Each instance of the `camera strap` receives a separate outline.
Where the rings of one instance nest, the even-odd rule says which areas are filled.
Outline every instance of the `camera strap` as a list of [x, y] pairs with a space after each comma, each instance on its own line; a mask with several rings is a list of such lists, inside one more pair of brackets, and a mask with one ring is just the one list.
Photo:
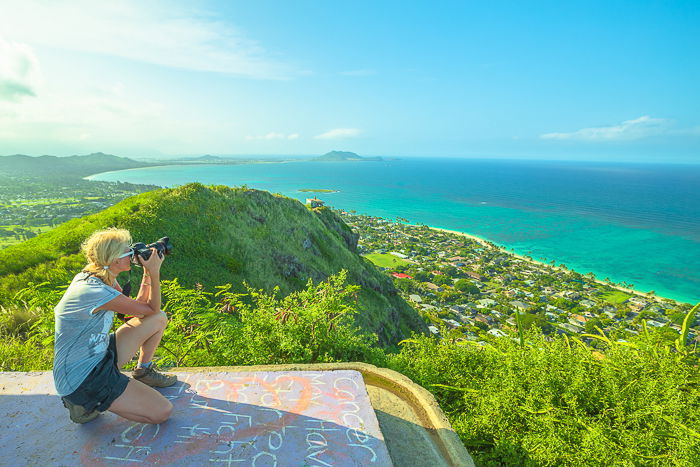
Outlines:
[[125, 296], [130, 297], [132, 285], [131, 284], [131, 270], [129, 270], [129, 275], [126, 283], [124, 284], [122, 288], [122, 292]]

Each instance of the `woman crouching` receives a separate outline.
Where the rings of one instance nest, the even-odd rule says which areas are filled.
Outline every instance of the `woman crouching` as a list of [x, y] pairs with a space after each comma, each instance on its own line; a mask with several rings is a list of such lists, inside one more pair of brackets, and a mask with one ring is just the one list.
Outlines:
[[[175, 376], [159, 373], [151, 361], [168, 322], [165, 314], [161, 311], [160, 270], [163, 259], [154, 248], [148, 260], [139, 259], [144, 269], [143, 279], [136, 300], [125, 296], [116, 280], [118, 273], [129, 270], [133, 255], [130, 232], [113, 228], [93, 233], [81, 246], [89, 264], [73, 280], [55, 309], [55, 352], [53, 372], [56, 389], [73, 422], [86, 423], [107, 410], [132, 421], [157, 424], [168, 419], [172, 411], [172, 403], [151, 387], [165, 387], [173, 385], [177, 380]], [[119, 371], [140, 349], [138, 364], [130, 379]], [[113, 324], [115, 312], [132, 317], [114, 333], [109, 332]]]

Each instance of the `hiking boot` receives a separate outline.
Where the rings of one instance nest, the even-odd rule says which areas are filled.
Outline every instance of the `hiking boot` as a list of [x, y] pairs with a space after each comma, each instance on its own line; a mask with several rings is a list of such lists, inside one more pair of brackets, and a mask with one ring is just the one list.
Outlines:
[[83, 424], [88, 422], [94, 419], [100, 415], [100, 412], [96, 410], [89, 412], [81, 405], [74, 404], [66, 399], [62, 397], [63, 404], [69, 411], [70, 419], [75, 423], [79, 424]]
[[152, 363], [149, 368], [138, 368], [133, 371], [132, 375], [134, 379], [152, 387], [167, 387], [177, 383], [177, 377], [174, 375], [159, 373], [155, 363]]

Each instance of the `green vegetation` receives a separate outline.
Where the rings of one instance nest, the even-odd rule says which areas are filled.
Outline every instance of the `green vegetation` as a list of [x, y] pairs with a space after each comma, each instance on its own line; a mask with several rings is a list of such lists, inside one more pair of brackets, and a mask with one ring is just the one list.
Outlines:
[[466, 279], [460, 279], [455, 282], [454, 287], [458, 290], [464, 293], [471, 295], [478, 295], [480, 292], [479, 288], [475, 286], [472, 282]]
[[433, 391], [468, 449], [481, 465], [634, 465], [645, 464], [676, 465], [697, 465], [700, 460], [699, 412], [700, 392], [697, 368], [697, 353], [675, 352], [660, 338], [659, 333], [650, 331], [628, 343], [616, 343], [601, 336], [605, 343], [604, 353], [597, 352], [576, 338], [547, 340], [538, 332], [525, 333], [523, 346], [520, 339], [495, 339], [485, 346], [467, 342], [462, 345], [422, 337], [406, 343], [400, 354], [392, 359], [391, 366]]
[[53, 178], [78, 178], [101, 172], [151, 166], [156, 164], [138, 162], [131, 159], [101, 153], [96, 153], [82, 156], [59, 157], [46, 155], [38, 157], [33, 157], [22, 155], [2, 156], [2, 166], [0, 170], [0, 174], [12, 176]]
[[374, 253], [365, 255], [363, 256], [379, 267], [388, 268], [394, 268], [401, 265], [410, 265], [411, 262], [390, 254], [382, 254]]
[[[174, 254], [168, 258], [163, 271], [165, 280], [177, 278], [183, 286], [192, 287], [199, 282], [207, 287], [231, 282], [236, 292], [245, 292], [244, 281], [253, 287], [269, 291], [278, 288], [280, 294], [287, 295], [304, 287], [309, 279], [319, 282], [343, 269], [348, 270], [348, 282], [363, 287], [358, 293], [359, 313], [356, 320], [365, 329], [376, 333], [384, 346], [394, 344], [414, 331], [425, 330], [425, 325], [417, 313], [398, 296], [391, 280], [355, 253], [357, 236], [328, 208], [310, 210], [295, 200], [261, 191], [189, 184], [175, 189], [157, 190], [129, 198], [99, 213], [72, 220], [50, 231], [0, 251], [0, 305], [10, 303], [14, 294], [29, 283], [48, 282], [53, 285], [66, 285], [81, 268], [84, 260], [79, 253], [79, 244], [95, 230], [112, 226], [129, 229], [135, 241], [151, 242], [165, 235], [169, 236], [175, 245]], [[140, 274], [135, 267], [132, 282], [137, 287]]]
[[0, 228], [0, 249], [22, 242], [39, 234], [50, 230], [54, 227], [47, 225], [39, 226], [29, 226], [25, 227], [18, 225], [2, 225]]
[[2, 157], [0, 168], [0, 249], [22, 242], [71, 219], [76, 218], [102, 210], [129, 196], [159, 187], [148, 185], [136, 185], [128, 183], [96, 182], [85, 180], [81, 177], [98, 172], [152, 165], [114, 156], [98, 153], [87, 156], [58, 157], [52, 156], [31, 157], [20, 155]]
[[613, 290], [602, 294], [601, 298], [609, 303], [615, 305], [623, 303], [629, 299], [632, 295], [617, 290]]
[[[433, 393], [478, 465], [697, 465], [700, 460], [700, 385], [697, 350], [679, 342], [668, 344], [662, 334], [651, 328], [629, 342], [615, 342], [600, 334], [593, 337], [604, 345], [597, 351], [576, 338], [545, 339], [536, 329], [522, 333], [520, 339], [494, 338], [483, 344], [419, 336], [404, 341], [398, 354], [376, 348], [376, 337], [354, 326], [352, 316], [359, 311], [354, 297], [359, 288], [346, 284], [344, 272], [319, 284], [309, 283], [306, 287], [285, 297], [250, 288], [236, 294], [232, 285], [186, 288], [176, 280], [164, 282], [165, 309], [171, 319], [157, 357], [162, 365], [198, 366], [363, 361], [400, 371]], [[52, 362], [53, 321], [52, 308], [64, 290], [45, 284], [21, 290], [14, 303], [0, 310], [0, 371], [50, 370]]]

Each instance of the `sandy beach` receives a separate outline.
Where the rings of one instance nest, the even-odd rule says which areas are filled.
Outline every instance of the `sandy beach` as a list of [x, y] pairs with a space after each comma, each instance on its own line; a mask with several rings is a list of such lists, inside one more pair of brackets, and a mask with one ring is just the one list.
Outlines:
[[[657, 301], [662, 300], [669, 300], [676, 303], [683, 303], [672, 299], [655, 295], [650, 295], [646, 293], [606, 282], [596, 278], [594, 279], [598, 284], [609, 286], [617, 290], [634, 295], [644, 297], [648, 299]], [[519, 254], [509, 251], [497, 245], [495, 246], [502, 252], [522, 260], [539, 266], [543, 266], [554, 271], [569, 270], [569, 268], [563, 269], [558, 266], [554, 266], [550, 264], [535, 260]], [[428, 226], [433, 230], [449, 233], [465, 237], [475, 241], [485, 246], [491, 247], [494, 243], [480, 237], [462, 232], [441, 228]]]

